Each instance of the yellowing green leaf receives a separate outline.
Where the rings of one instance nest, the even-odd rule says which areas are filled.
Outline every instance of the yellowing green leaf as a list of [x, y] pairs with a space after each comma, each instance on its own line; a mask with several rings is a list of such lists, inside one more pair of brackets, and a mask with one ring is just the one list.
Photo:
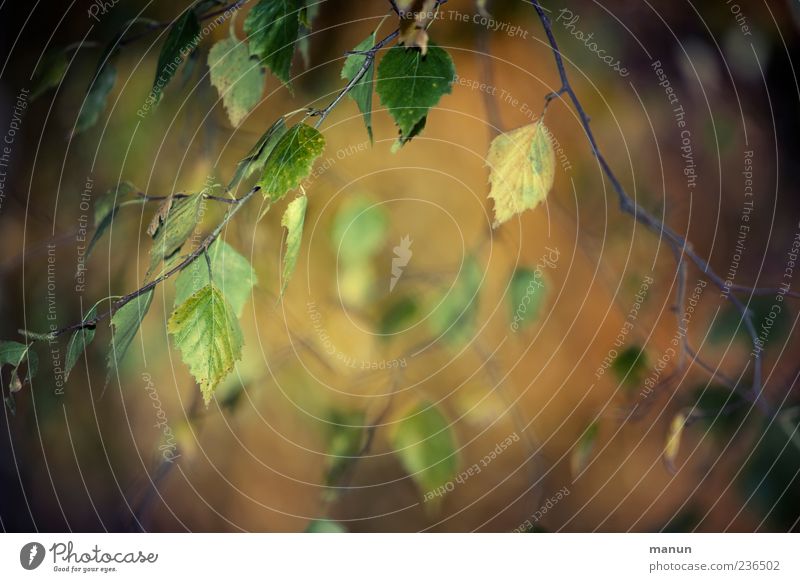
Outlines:
[[155, 230], [151, 252], [151, 263], [149, 272], [153, 272], [162, 260], [167, 259], [178, 251], [196, 228], [201, 215], [201, 211], [204, 198], [204, 194], [194, 194], [186, 197], [167, 199], [155, 218], [149, 230], [151, 234]]
[[168, 322], [167, 327], [181, 353], [183, 359], [200, 387], [205, 403], [209, 403], [216, 387], [233, 369], [235, 362], [241, 359], [243, 339], [239, 323], [221, 292], [212, 284], [204, 287], [192, 295], [174, 311]]
[[456, 475], [459, 465], [456, 447], [456, 441], [449, 423], [436, 407], [428, 403], [422, 403], [405, 413], [404, 418], [390, 428], [391, 445], [406, 471], [412, 478], [423, 495], [434, 492], [441, 487], [445, 487]]
[[331, 234], [334, 251], [345, 266], [370, 259], [386, 245], [387, 230], [389, 219], [383, 207], [374, 201], [364, 196], [356, 196], [346, 200], [337, 211], [333, 221]]
[[686, 411], [681, 411], [673, 418], [670, 424], [664, 448], [664, 461], [669, 470], [675, 472], [675, 463], [679, 450], [681, 438], [687, 419]]
[[571, 469], [573, 477], [577, 477], [587, 466], [590, 459], [596, 443], [599, 431], [599, 421], [595, 421], [590, 424], [581, 436], [572, 452], [571, 459]]
[[425, 56], [417, 49], [409, 49], [398, 46], [391, 48], [382, 59], [378, 69], [378, 77], [376, 89], [381, 101], [388, 109], [400, 129], [400, 138], [407, 140], [416, 132], [420, 131], [419, 125], [430, 109], [438, 103], [442, 96], [451, 92], [455, 76], [455, 68], [451, 58], [446, 51], [431, 43]]
[[296, 265], [301, 244], [303, 228], [307, 204], [307, 197], [303, 195], [292, 201], [288, 206], [282, 218], [281, 225], [287, 229], [286, 248], [282, 278], [281, 296], [286, 288]]
[[289, 191], [298, 187], [301, 183], [310, 173], [314, 162], [324, 151], [325, 141], [321, 133], [314, 128], [304, 123], [298, 123], [286, 132], [275, 145], [267, 160], [262, 177], [258, 184], [265, 196], [269, 197], [272, 202], [280, 200]]
[[[250, 262], [224, 241], [218, 238], [209, 248], [207, 252], [211, 265], [213, 283], [223, 294], [235, 313], [236, 317], [240, 317], [255, 285], [258, 281], [257, 276]], [[209, 269], [204, 257], [201, 256], [182, 269], [176, 279], [176, 294], [173, 306], [177, 307], [183, 303], [193, 294], [210, 283], [208, 273]]]
[[364, 413], [360, 411], [342, 412], [333, 410], [328, 421], [327, 439], [328, 445], [326, 464], [326, 485], [331, 486], [336, 485], [344, 473], [361, 450], [365, 437], [365, 422]]
[[492, 141], [487, 158], [487, 162], [490, 168], [491, 197], [495, 202], [495, 228], [523, 211], [534, 208], [546, 198], [554, 183], [555, 171], [555, 155], [548, 132], [543, 123], [539, 121], [498, 136]]
[[510, 283], [509, 296], [510, 309], [512, 321], [512, 329], [523, 328], [538, 319], [547, 292], [545, 277], [541, 271], [522, 267], [515, 270]]
[[[363, 116], [370, 140], [373, 140], [372, 124], [371, 120], [374, 71], [374, 59], [360, 80], [350, 91], [349, 95], [356, 103]], [[354, 48], [354, 54], [348, 55], [345, 61], [341, 74], [342, 79], [352, 80], [363, 67], [368, 57], [364, 54], [355, 54], [355, 53], [369, 51], [376, 43], [376, 30]]]
[[217, 42], [211, 49], [208, 56], [209, 72], [212, 85], [218, 90], [233, 126], [238, 126], [245, 117], [260, 101], [264, 83], [264, 74], [258, 62], [250, 59], [249, 51], [246, 44], [233, 37]]
[[301, 4], [300, 0], [261, 0], [250, 11], [244, 23], [244, 30], [248, 38], [251, 55], [257, 57], [263, 65], [270, 68], [273, 73], [285, 84], [289, 86], [290, 70], [300, 27], [300, 20]]

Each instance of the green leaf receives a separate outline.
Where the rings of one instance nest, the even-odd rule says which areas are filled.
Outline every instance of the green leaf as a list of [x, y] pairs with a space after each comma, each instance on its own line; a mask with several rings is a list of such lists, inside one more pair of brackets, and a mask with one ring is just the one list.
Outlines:
[[620, 352], [612, 362], [611, 367], [620, 382], [627, 387], [635, 387], [640, 385], [643, 381], [648, 371], [648, 363], [646, 354], [643, 348], [639, 346], [631, 346]]
[[707, 385], [703, 384], [694, 388], [694, 404], [689, 407], [691, 420], [706, 427], [710, 434], [721, 440], [728, 439], [742, 429], [746, 414], [751, 405], [739, 394], [722, 385]]
[[509, 300], [513, 330], [526, 327], [538, 319], [547, 292], [545, 278], [542, 271], [521, 267], [515, 270], [510, 281]]
[[427, 116], [425, 116], [413, 127], [409, 134], [405, 136], [401, 135], [398, 138], [393, 144], [391, 148], [391, 153], [395, 154], [407, 143], [422, 133], [427, 123]]
[[248, 38], [251, 55], [258, 58], [261, 64], [267, 67], [285, 84], [289, 87], [290, 70], [293, 56], [300, 29], [300, 0], [260, 0], [249, 13], [244, 24], [244, 31]]
[[[359, 82], [350, 90], [349, 95], [356, 103], [363, 116], [370, 140], [373, 141], [373, 135], [371, 118], [372, 114], [372, 104], [374, 69], [374, 58]], [[341, 77], [350, 81], [360, 72], [368, 57], [362, 54], [349, 54], [346, 59], [341, 73]], [[376, 42], [376, 30], [352, 50], [364, 52], [372, 48]]]
[[273, 203], [279, 200], [289, 191], [298, 187], [301, 183], [310, 173], [314, 162], [324, 151], [325, 141], [323, 136], [314, 128], [303, 123], [299, 123], [290, 129], [279, 139], [266, 162], [262, 177], [258, 184], [265, 196], [269, 197]]
[[300, 196], [291, 202], [287, 207], [280, 224], [287, 229], [286, 248], [282, 278], [281, 295], [283, 295], [296, 265], [302, 239], [303, 228], [307, 204], [307, 196]]
[[[91, 327], [85, 327], [78, 330], [73, 333], [67, 345], [64, 380], [66, 382], [71, 371], [80, 357], [85, 351], [94, 338], [96, 329], [94, 325]], [[84, 317], [83, 322], [91, 320], [95, 318], [97, 314], [97, 304], [95, 304]]]
[[335, 521], [324, 519], [311, 521], [307, 527], [306, 533], [347, 533], [347, 530], [342, 525]]
[[426, 116], [431, 108], [437, 104], [442, 96], [451, 92], [455, 76], [455, 67], [448, 53], [431, 42], [426, 56], [422, 56], [421, 51], [417, 49], [408, 49], [398, 46], [391, 48], [383, 58], [378, 69], [378, 77], [376, 89], [383, 105], [387, 107], [399, 128], [401, 138], [409, 139], [416, 127]]
[[300, 27], [298, 43], [298, 51], [301, 55], [305, 68], [309, 66], [310, 32], [314, 21], [318, 15], [321, 3], [314, 0], [307, 0], [299, 14]]
[[69, 66], [69, 62], [68, 53], [63, 49], [57, 49], [47, 53], [43, 59], [32, 82], [32, 86], [30, 100], [32, 102], [48, 91], [57, 87], [61, 84]]
[[[95, 230], [87, 248], [86, 255], [87, 258], [105, 233], [109, 229], [119, 210], [124, 203], [129, 194], [138, 190], [134, 185], [129, 182], [121, 182], [118, 186], [107, 191], [95, 201], [94, 214], [94, 220]], [[134, 202], [143, 204], [147, 201], [143, 198]]]
[[[22, 387], [24, 383], [29, 383], [36, 373], [38, 369], [38, 355], [34, 352], [30, 351], [30, 345], [20, 343], [12, 341], [0, 341], [0, 371], [4, 365], [12, 365], [9, 388], [11, 393], [18, 392]], [[27, 361], [27, 374], [24, 380], [20, 378], [19, 369]]]
[[[210, 259], [213, 283], [223, 294], [230, 305], [237, 318], [241, 317], [245, 305], [251, 294], [252, 289], [258, 281], [256, 273], [249, 261], [225, 242], [218, 238], [209, 248], [207, 252]], [[196, 292], [210, 283], [208, 273], [208, 266], [202, 255], [182, 269], [176, 279], [175, 308], [180, 305]]]
[[[163, 220], [157, 228], [153, 237], [153, 245], [151, 249], [151, 261], [149, 272], [152, 273], [162, 260], [168, 259], [179, 250], [192, 233], [198, 224], [200, 218], [204, 197], [202, 193], [180, 198], [169, 199], [164, 203], [169, 206]], [[158, 212], [163, 213], [163, 208]]]
[[360, 411], [351, 411], [345, 412], [333, 411], [330, 416], [327, 434], [328, 450], [328, 457], [326, 461], [326, 485], [332, 486], [337, 484], [346, 470], [362, 449], [365, 437], [365, 422], [364, 413]]
[[492, 141], [487, 158], [487, 163], [490, 168], [490, 176], [491, 190], [489, 196], [494, 200], [495, 206], [494, 211], [495, 215], [494, 228], [518, 214], [535, 207], [545, 200], [554, 183], [555, 173], [555, 154], [550, 138], [549, 130], [539, 121], [498, 136]]
[[284, 118], [281, 117], [264, 133], [247, 155], [238, 164], [234, 175], [228, 187], [229, 191], [237, 186], [242, 180], [246, 179], [254, 173], [262, 170], [275, 146], [287, 131]]
[[459, 464], [456, 448], [456, 441], [448, 421], [435, 406], [428, 403], [422, 403], [407, 412], [402, 420], [392, 427], [390, 437], [391, 445], [406, 471], [412, 478], [423, 495], [445, 486], [456, 476]]
[[193, 7], [185, 11], [172, 25], [159, 55], [154, 82], [153, 81], [152, 93], [155, 105], [160, 101], [164, 90], [185, 58], [196, 48], [200, 34], [200, 23]]
[[576, 477], [586, 468], [590, 459], [596, 443], [599, 432], [599, 421], [594, 421], [586, 429], [579, 439], [573, 451], [570, 459], [572, 475]]
[[393, 302], [384, 312], [380, 321], [379, 328], [381, 335], [390, 335], [398, 333], [411, 326], [419, 311], [419, 305], [415, 299], [407, 296]]
[[87, 95], [78, 116], [75, 129], [76, 134], [85, 131], [95, 125], [99, 118], [101, 113], [105, 110], [108, 96], [113, 88], [116, 77], [116, 69], [112, 61], [113, 54], [109, 54], [107, 59], [98, 69], [88, 90]]
[[256, 61], [251, 60], [246, 43], [238, 41], [235, 36], [218, 42], [211, 49], [208, 56], [211, 83], [218, 91], [222, 99], [232, 125], [236, 127], [259, 102], [261, 98], [264, 84], [264, 73]]
[[204, 287], [192, 295], [174, 311], [168, 322], [167, 327], [182, 355], [183, 360], [200, 386], [205, 404], [209, 403], [216, 387], [233, 369], [235, 363], [242, 357], [242, 333], [235, 315], [222, 294], [215, 285], [211, 284]]
[[454, 343], [462, 343], [469, 340], [473, 336], [478, 308], [478, 295], [482, 281], [482, 272], [475, 257], [470, 255], [465, 258], [458, 279], [449, 292], [432, 314], [430, 319], [433, 330]]
[[389, 219], [383, 207], [365, 196], [356, 196], [345, 201], [336, 213], [332, 227], [332, 240], [335, 252], [346, 265], [352, 264], [370, 259], [385, 246], [386, 242]]
[[111, 320], [112, 334], [111, 348], [108, 357], [108, 368], [109, 376], [122, 360], [127, 352], [152, 302], [155, 288], [151, 288], [127, 303], [114, 313]]

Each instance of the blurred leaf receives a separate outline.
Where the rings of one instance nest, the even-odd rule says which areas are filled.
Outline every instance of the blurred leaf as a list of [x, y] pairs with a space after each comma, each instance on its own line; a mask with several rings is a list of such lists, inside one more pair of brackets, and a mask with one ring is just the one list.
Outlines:
[[200, 23], [194, 8], [190, 8], [185, 11], [172, 25], [159, 55], [154, 82], [152, 88], [152, 94], [156, 105], [163, 96], [163, 91], [172, 78], [185, 57], [195, 49], [200, 33]]
[[324, 152], [325, 142], [324, 137], [315, 128], [303, 123], [299, 123], [290, 129], [279, 139], [266, 162], [262, 177], [258, 184], [261, 188], [263, 194], [269, 197], [272, 202], [280, 200], [289, 191], [298, 187], [311, 171], [314, 161]]
[[83, 105], [79, 113], [75, 128], [75, 134], [80, 133], [90, 128], [95, 125], [99, 118], [101, 113], [105, 110], [108, 96], [113, 88], [116, 77], [116, 69], [111, 60], [113, 55], [109, 55], [107, 60], [97, 71], [89, 88]]
[[376, 89], [383, 105], [387, 107], [399, 128], [401, 138], [408, 138], [417, 125], [424, 119], [430, 109], [438, 103], [442, 96], [451, 92], [455, 76], [455, 69], [452, 59], [446, 51], [431, 43], [425, 56], [417, 49], [408, 49], [398, 46], [393, 47], [384, 55], [379, 66]]
[[[791, 322], [791, 310], [785, 301], [777, 304], [780, 309], [774, 318], [770, 318], [770, 313], [776, 303], [773, 296], [759, 296], [750, 299], [749, 308], [752, 314], [751, 319], [757, 335], [764, 336], [764, 349], [773, 342], [783, 340], [787, 337]], [[733, 339], [739, 340], [752, 347], [751, 341], [743, 318], [736, 306], [728, 302], [720, 311], [713, 323], [708, 335], [709, 341], [714, 344], [727, 344]]]
[[204, 287], [192, 295], [173, 312], [168, 322], [167, 327], [181, 353], [183, 359], [200, 387], [206, 406], [210, 402], [215, 388], [233, 369], [236, 361], [241, 360], [243, 339], [239, 323], [221, 292], [212, 284]]
[[595, 446], [599, 432], [599, 421], [594, 421], [586, 429], [579, 439], [571, 455], [571, 469], [573, 477], [576, 477], [587, 467]]
[[269, 67], [275, 76], [288, 86], [290, 85], [290, 70], [296, 43], [298, 39], [300, 23], [300, 0], [260, 0], [249, 13], [244, 24], [244, 30], [249, 40], [250, 54], [258, 58], [263, 66]]
[[205, 194], [195, 194], [186, 197], [178, 198], [168, 198], [154, 219], [148, 232], [153, 234], [153, 245], [150, 252], [151, 258], [149, 273], [152, 273], [162, 260], [169, 258], [181, 248], [197, 226], [201, 215], [201, 210]]
[[135, 203], [144, 204], [147, 200], [143, 198], [138, 200], [128, 201], [124, 200], [129, 194], [138, 190], [134, 185], [127, 181], [121, 182], [118, 186], [107, 191], [96, 200], [94, 210], [94, 220], [95, 230], [87, 248], [85, 256], [87, 259], [90, 256], [94, 248], [108, 229], [109, 229], [122, 205], [128, 203]]
[[417, 302], [413, 297], [407, 296], [392, 302], [385, 310], [381, 318], [379, 325], [379, 330], [382, 335], [390, 335], [398, 333], [407, 328], [411, 325], [420, 310]]
[[770, 529], [784, 531], [796, 531], [800, 518], [800, 427], [798, 427], [798, 418], [790, 413], [783, 413], [771, 419], [764, 419], [761, 429], [756, 436], [754, 447], [743, 469], [739, 474], [739, 481], [748, 510], [757, 511], [757, 515], [766, 519], [771, 525]]
[[[253, 288], [258, 282], [257, 276], [250, 262], [224, 241], [218, 237], [209, 248], [207, 252], [211, 265], [213, 283], [222, 292], [237, 318], [241, 317], [245, 305], [251, 294]], [[209, 284], [208, 266], [202, 256], [193, 261], [179, 273], [176, 279], [176, 294], [173, 306], [177, 307], [183, 303], [192, 295]]]
[[495, 228], [517, 214], [533, 208], [545, 200], [553, 186], [555, 175], [555, 154], [547, 130], [542, 122], [539, 121], [498, 136], [492, 141], [487, 158], [487, 164], [490, 168], [491, 191], [489, 195], [495, 202]]
[[246, 44], [233, 37], [216, 42], [209, 52], [208, 57], [211, 83], [218, 91], [222, 99], [232, 125], [236, 128], [246, 116], [260, 101], [264, 85], [264, 74], [258, 63], [250, 59], [249, 52]]
[[509, 297], [510, 309], [512, 322], [518, 324], [522, 329], [538, 319], [546, 294], [545, 280], [543, 274], [528, 268], [523, 267], [515, 269], [510, 282]]
[[[363, 116], [364, 121], [371, 142], [373, 141], [372, 122], [371, 123], [374, 70], [374, 59], [359, 82], [350, 90], [349, 95], [356, 103]], [[341, 77], [350, 81], [356, 76], [365, 64], [367, 56], [362, 54], [349, 54], [346, 59], [341, 73]], [[371, 49], [376, 43], [376, 30], [369, 36], [355, 47], [352, 51], [365, 52]]]
[[701, 385], [694, 390], [694, 404], [690, 408], [690, 419], [702, 424], [714, 435], [728, 440], [737, 430], [741, 430], [744, 416], [748, 409], [748, 403], [742, 396], [721, 385]]
[[444, 486], [456, 476], [459, 463], [456, 447], [456, 440], [449, 423], [436, 407], [428, 403], [424, 402], [406, 412], [402, 420], [392, 426], [390, 430], [391, 447], [398, 456], [405, 470], [412, 478], [423, 495]]
[[639, 346], [630, 346], [619, 353], [612, 362], [611, 367], [617, 378], [625, 387], [635, 387], [641, 385], [648, 370], [648, 366], [647, 357], [644, 349]]
[[113, 315], [111, 321], [112, 333], [111, 348], [108, 355], [108, 371], [109, 377], [113, 370], [124, 357], [134, 338], [152, 302], [154, 291], [153, 287], [124, 305]]
[[334, 248], [343, 263], [350, 264], [370, 259], [385, 246], [389, 220], [383, 208], [364, 196], [358, 196], [349, 199], [342, 204], [335, 215], [332, 227], [332, 236]]
[[291, 202], [287, 207], [280, 224], [287, 229], [286, 244], [286, 251], [284, 255], [284, 264], [282, 276], [281, 296], [284, 292], [295, 268], [301, 245], [304, 221], [307, 205], [307, 196], [300, 196]]
[[[95, 336], [96, 326], [82, 328], [74, 332], [70, 338], [67, 347], [65, 363], [65, 368], [64, 381], [67, 381], [70, 373], [80, 357], [85, 351]], [[82, 322], [90, 321], [96, 317], [98, 304], [96, 303], [83, 318]]]
[[342, 525], [335, 521], [322, 519], [324, 520], [314, 520], [310, 522], [306, 530], [306, 533], [347, 533], [347, 530]]
[[298, 51], [301, 55], [305, 68], [309, 67], [310, 32], [314, 21], [318, 15], [321, 3], [314, 0], [306, 0], [305, 4], [301, 9], [299, 14], [300, 28], [298, 42], [297, 41]]
[[422, 54], [426, 56], [429, 39], [427, 29], [433, 19], [439, 4], [438, 0], [398, 0], [396, 4], [399, 10], [399, 30], [398, 43], [410, 47], [419, 47]]
[[275, 146], [287, 131], [284, 118], [281, 117], [266, 131], [246, 156], [238, 163], [236, 171], [228, 187], [229, 190], [233, 189], [241, 181], [246, 179], [254, 173], [262, 170]]
[[46, 92], [59, 86], [66, 74], [69, 64], [68, 53], [62, 48], [49, 51], [42, 60], [41, 64], [37, 71], [32, 83], [31, 95], [30, 98], [31, 102], [37, 99]]
[[455, 343], [462, 343], [473, 337], [478, 308], [478, 295], [482, 281], [482, 273], [475, 256], [469, 255], [465, 258], [458, 279], [434, 312], [430, 316], [431, 325], [434, 332], [443, 336]]
[[686, 425], [687, 416], [684, 410], [674, 416], [670, 424], [665, 442], [663, 456], [665, 464], [672, 474], [676, 471], [675, 462], [679, 451], [680, 443], [684, 428]]
[[365, 417], [362, 411], [333, 411], [330, 416], [327, 433], [328, 451], [329, 456], [326, 460], [326, 484], [331, 487], [337, 484], [348, 467], [361, 450], [366, 436], [365, 431]]

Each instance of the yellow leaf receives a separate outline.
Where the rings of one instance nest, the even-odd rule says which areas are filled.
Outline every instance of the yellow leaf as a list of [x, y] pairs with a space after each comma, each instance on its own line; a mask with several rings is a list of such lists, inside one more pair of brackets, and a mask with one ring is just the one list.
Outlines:
[[487, 162], [490, 168], [491, 191], [489, 195], [495, 202], [495, 221], [493, 226], [497, 227], [519, 213], [534, 208], [546, 198], [554, 183], [555, 169], [555, 154], [550, 141], [549, 132], [541, 121], [539, 121], [498, 136], [493, 140], [488, 153]]
[[674, 462], [677, 457], [682, 433], [686, 423], [687, 417], [686, 413], [681, 410], [673, 419], [670, 425], [664, 449], [664, 460], [670, 471], [675, 472]]

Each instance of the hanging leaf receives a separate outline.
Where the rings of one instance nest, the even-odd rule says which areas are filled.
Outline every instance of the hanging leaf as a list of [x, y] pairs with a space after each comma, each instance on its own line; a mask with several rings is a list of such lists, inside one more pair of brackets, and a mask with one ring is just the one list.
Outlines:
[[282, 218], [281, 225], [287, 229], [286, 246], [286, 251], [284, 257], [284, 265], [282, 277], [281, 296], [282, 296], [287, 286], [296, 265], [301, 244], [303, 228], [307, 204], [307, 197], [303, 195], [292, 201], [288, 206]]
[[465, 258], [458, 279], [438, 307], [431, 315], [430, 319], [433, 331], [456, 344], [468, 341], [473, 337], [478, 308], [478, 295], [482, 281], [482, 274], [479, 264], [474, 256], [470, 255]]
[[687, 417], [685, 411], [681, 411], [673, 418], [670, 424], [664, 448], [664, 461], [668, 469], [673, 473], [676, 471], [675, 465], [675, 461], [678, 455], [681, 438], [686, 423]]
[[210, 401], [216, 386], [232, 371], [235, 364], [242, 357], [242, 333], [235, 315], [222, 294], [215, 285], [211, 284], [204, 287], [192, 295], [174, 311], [168, 322], [167, 327], [181, 353], [183, 359], [200, 387], [206, 406]]
[[111, 348], [108, 355], [108, 370], [109, 376], [122, 360], [136, 335], [147, 312], [152, 302], [154, 291], [153, 287], [124, 305], [114, 313], [111, 320], [112, 334]]
[[[74, 332], [70, 338], [67, 347], [65, 363], [65, 367], [64, 382], [68, 380], [71, 371], [80, 357], [86, 350], [88, 346], [92, 341], [95, 335], [95, 326], [84, 327]], [[96, 317], [98, 304], [95, 304], [86, 314], [82, 322], [90, 321]]]
[[399, 128], [401, 139], [409, 139], [416, 127], [425, 117], [430, 109], [438, 103], [442, 96], [451, 92], [455, 76], [455, 67], [448, 53], [431, 42], [427, 55], [422, 55], [421, 50], [404, 48], [398, 46], [391, 48], [383, 58], [378, 69], [377, 92], [383, 105], [387, 107]]
[[154, 104], [158, 103], [163, 95], [163, 91], [185, 58], [196, 48], [200, 35], [200, 22], [193, 7], [185, 11], [171, 26], [159, 56], [151, 94], [154, 100]]
[[543, 273], [524, 267], [516, 268], [510, 281], [509, 302], [513, 329], [526, 327], [538, 319], [545, 299], [547, 290]]
[[305, 68], [308, 68], [309, 64], [310, 33], [314, 21], [318, 15], [321, 2], [316, 2], [310, 3], [306, 2], [299, 13], [300, 27], [298, 43], [298, 51], [301, 55]]
[[148, 272], [152, 273], [162, 260], [169, 258], [179, 250], [195, 229], [201, 216], [204, 193], [178, 198], [170, 197], [166, 199], [151, 223], [148, 232], [153, 238], [153, 245], [151, 249], [151, 264]]
[[286, 193], [295, 188], [310, 174], [314, 162], [324, 151], [325, 141], [321, 133], [314, 128], [303, 123], [299, 123], [290, 129], [279, 139], [266, 162], [262, 177], [258, 184], [265, 196], [269, 197], [272, 202], [280, 200]]
[[380, 333], [387, 336], [396, 334], [412, 326], [417, 317], [420, 310], [417, 301], [411, 297], [402, 297], [389, 305], [382, 314], [378, 328]]
[[233, 36], [216, 43], [209, 52], [208, 59], [211, 83], [218, 91], [222, 99], [232, 125], [236, 128], [252, 109], [260, 102], [264, 84], [264, 74], [257, 61], [251, 60], [246, 43], [240, 41]]
[[247, 155], [238, 164], [234, 175], [228, 187], [229, 191], [237, 186], [241, 181], [246, 179], [255, 173], [263, 169], [271, 152], [280, 139], [287, 131], [284, 118], [281, 117], [264, 133]]
[[105, 233], [109, 229], [115, 218], [117, 213], [122, 206], [128, 203], [136, 203], [143, 204], [147, 201], [143, 198], [136, 200], [125, 200], [129, 195], [138, 190], [134, 185], [129, 182], [121, 182], [118, 186], [107, 191], [95, 201], [94, 212], [94, 219], [95, 231], [87, 247], [86, 254], [87, 258]]
[[209, 248], [207, 252], [210, 261], [213, 282], [209, 280], [208, 267], [204, 258], [200, 257], [181, 270], [176, 279], [176, 292], [174, 305], [176, 308], [187, 300], [191, 295], [212, 282], [223, 294], [237, 318], [241, 317], [245, 305], [258, 281], [256, 273], [249, 261], [225, 242], [218, 238]]
[[300, 0], [260, 0], [249, 13], [244, 24], [244, 31], [248, 38], [250, 54], [258, 58], [261, 64], [267, 67], [286, 85], [290, 86], [290, 69], [300, 28]]
[[[11, 394], [20, 391], [24, 383], [29, 383], [35, 375], [38, 370], [38, 355], [34, 352], [30, 351], [30, 345], [11, 341], [0, 341], [0, 372], [4, 366], [8, 365], [12, 367], [10, 378], [9, 389]], [[24, 380], [20, 377], [19, 368], [27, 362], [27, 373]]]
[[48, 91], [57, 87], [61, 84], [66, 74], [69, 64], [68, 52], [63, 49], [56, 49], [47, 53], [41, 63], [32, 82], [32, 86], [30, 100], [32, 102]]
[[456, 475], [459, 465], [456, 448], [456, 441], [449, 423], [436, 407], [428, 403], [422, 403], [406, 412], [401, 421], [391, 427], [390, 438], [392, 448], [399, 458], [405, 470], [412, 478], [423, 495], [434, 492], [441, 487], [445, 487]]
[[487, 158], [487, 162], [490, 168], [491, 197], [495, 203], [495, 228], [523, 211], [534, 208], [546, 198], [554, 183], [555, 171], [555, 155], [548, 132], [543, 123], [539, 121], [498, 136], [492, 141]]
[[587, 428], [579, 439], [571, 455], [571, 471], [574, 478], [584, 471], [587, 467], [595, 446], [599, 432], [599, 422], [595, 420]]
[[327, 433], [328, 451], [328, 456], [326, 460], [326, 485], [331, 486], [336, 485], [352, 462], [362, 449], [365, 437], [365, 422], [364, 413], [360, 411], [350, 411], [346, 412], [334, 411], [330, 415]]
[[116, 77], [116, 69], [112, 61], [112, 59], [115, 53], [109, 53], [105, 61], [101, 60], [101, 64], [96, 73], [91, 83], [82, 107], [79, 113], [75, 128], [75, 134], [85, 131], [95, 125], [99, 118], [101, 113], [105, 110], [108, 96], [113, 88]]
[[[372, 120], [372, 103], [374, 72], [374, 58], [370, 63], [364, 74], [349, 92], [349, 96], [354, 100], [362, 114], [371, 143], [373, 141]], [[350, 81], [361, 71], [368, 57], [363, 54], [349, 54], [346, 59], [341, 74], [342, 78]], [[376, 44], [376, 30], [353, 49], [355, 53], [368, 51]]]

